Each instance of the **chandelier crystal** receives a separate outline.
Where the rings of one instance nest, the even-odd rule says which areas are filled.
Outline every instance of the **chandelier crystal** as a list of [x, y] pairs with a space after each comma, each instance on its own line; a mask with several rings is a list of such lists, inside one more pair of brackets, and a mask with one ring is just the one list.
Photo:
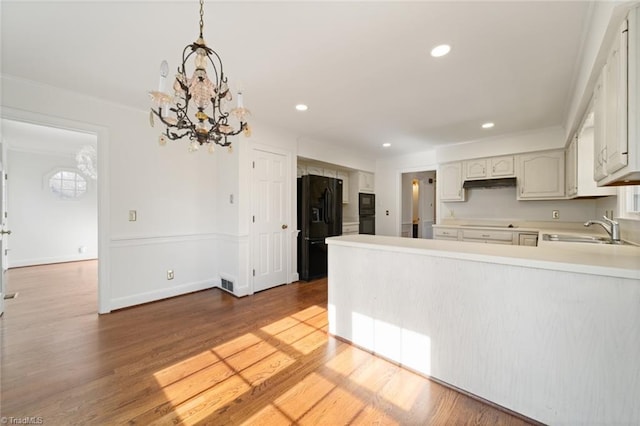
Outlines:
[[[238, 91], [236, 108], [231, 109], [232, 96], [224, 73], [220, 56], [213, 50], [207, 46], [203, 38], [203, 0], [200, 0], [200, 19], [199, 24], [200, 32], [197, 41], [183, 49], [182, 62], [178, 68], [172, 88], [174, 92], [173, 96], [165, 91], [166, 80], [169, 70], [167, 62], [163, 61], [160, 68], [159, 90], [149, 92], [153, 103], [150, 114], [150, 123], [153, 127], [155, 122], [154, 116], [158, 118], [166, 128], [159, 138], [160, 145], [165, 145], [168, 140], [176, 140], [186, 137], [190, 140], [189, 151], [194, 151], [204, 144], [209, 144], [209, 152], [214, 152], [214, 144], [231, 148], [231, 142], [227, 139], [242, 132], [248, 138], [252, 133], [247, 121], [250, 112], [243, 105], [242, 93]], [[187, 63], [191, 57], [193, 61], [193, 73], [189, 75], [187, 71]], [[231, 115], [239, 123], [236, 128], [228, 122]], [[206, 70], [210, 64], [210, 71]]]

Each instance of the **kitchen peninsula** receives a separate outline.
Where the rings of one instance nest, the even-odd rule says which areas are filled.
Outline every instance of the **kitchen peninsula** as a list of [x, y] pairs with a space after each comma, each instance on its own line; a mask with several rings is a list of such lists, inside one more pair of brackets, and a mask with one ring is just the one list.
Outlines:
[[329, 238], [329, 329], [330, 333], [411, 369], [546, 424], [613, 423], [640, 424], [640, 407], [637, 403], [640, 392], [640, 265], [640, 247], [540, 241], [536, 247], [360, 235]]

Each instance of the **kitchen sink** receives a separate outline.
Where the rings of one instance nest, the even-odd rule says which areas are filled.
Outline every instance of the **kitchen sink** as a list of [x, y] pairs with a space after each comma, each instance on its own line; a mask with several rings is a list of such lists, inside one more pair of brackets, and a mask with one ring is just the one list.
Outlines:
[[[612, 244], [610, 237], [573, 234], [543, 234], [541, 238], [545, 241], [570, 242], [590, 243], [599, 244]], [[619, 242], [615, 244], [623, 244], [623, 242]]]

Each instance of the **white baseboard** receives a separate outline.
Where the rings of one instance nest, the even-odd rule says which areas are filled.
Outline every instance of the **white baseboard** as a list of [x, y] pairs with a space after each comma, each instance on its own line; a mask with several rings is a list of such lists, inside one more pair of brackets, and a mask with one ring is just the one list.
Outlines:
[[8, 262], [7, 268], [11, 268], [33, 266], [49, 264], [70, 262], [88, 260], [93, 260], [98, 258], [95, 254], [83, 254], [64, 256], [50, 257], [46, 258], [26, 259], [13, 260], [9, 259]]

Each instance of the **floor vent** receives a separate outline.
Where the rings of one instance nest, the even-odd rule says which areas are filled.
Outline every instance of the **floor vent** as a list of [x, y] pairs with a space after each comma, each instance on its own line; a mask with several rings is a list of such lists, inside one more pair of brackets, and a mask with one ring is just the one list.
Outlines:
[[18, 297], [18, 293], [17, 292], [15, 293], [9, 293], [5, 295], [4, 294], [4, 299], [6, 300], [10, 299], [14, 299]]
[[233, 292], [233, 282], [224, 278], [221, 279], [221, 284], [222, 288], [228, 291]]

